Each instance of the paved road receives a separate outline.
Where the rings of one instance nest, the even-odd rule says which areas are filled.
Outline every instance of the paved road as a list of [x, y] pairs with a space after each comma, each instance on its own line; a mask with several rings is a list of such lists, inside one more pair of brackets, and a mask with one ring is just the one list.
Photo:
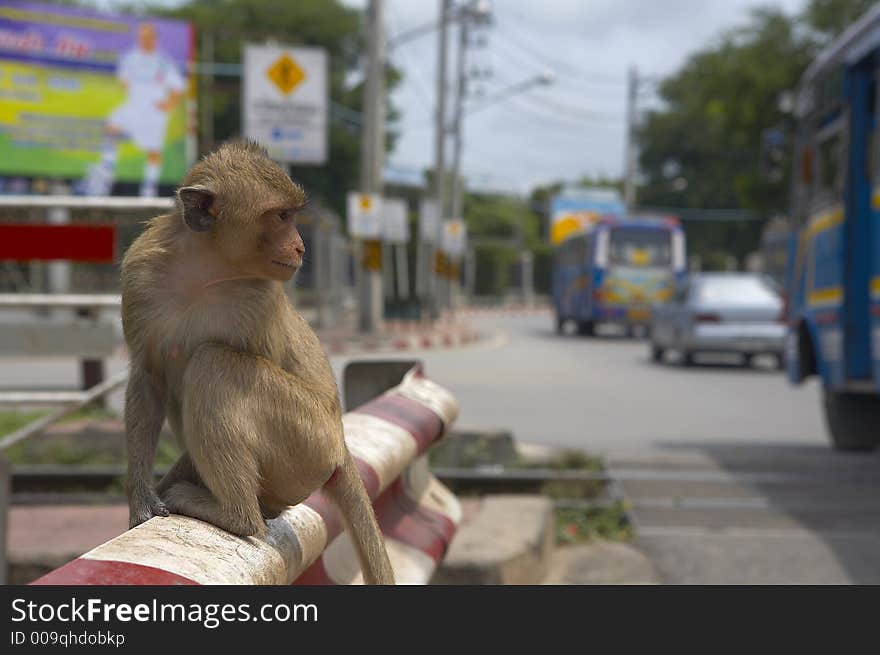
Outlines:
[[[690, 369], [650, 363], [645, 343], [613, 338], [558, 337], [552, 331], [550, 315], [483, 318], [478, 327], [496, 336], [480, 345], [459, 350], [421, 353], [430, 376], [453, 390], [462, 403], [458, 426], [478, 428], [510, 428], [519, 440], [603, 452], [613, 473], [618, 474], [636, 526], [636, 545], [649, 556], [664, 583], [769, 584], [800, 583], [880, 583], [880, 455], [836, 454], [828, 446], [821, 417], [817, 384], [791, 389], [779, 372], [727, 366], [707, 366]], [[334, 359], [337, 372], [345, 360]]]
[[[429, 376], [453, 390], [461, 402], [460, 428], [510, 428], [519, 440], [558, 446], [583, 448], [598, 452], [727, 443], [797, 444], [820, 445], [826, 444], [816, 385], [792, 390], [779, 372], [768, 370], [747, 370], [737, 366], [711, 366], [686, 369], [670, 364], [661, 367], [651, 362], [644, 342], [611, 337], [593, 338], [555, 335], [549, 314], [481, 318], [475, 324], [487, 334], [501, 335], [476, 345], [453, 351], [429, 351], [421, 353]], [[333, 358], [337, 375], [346, 360]]]

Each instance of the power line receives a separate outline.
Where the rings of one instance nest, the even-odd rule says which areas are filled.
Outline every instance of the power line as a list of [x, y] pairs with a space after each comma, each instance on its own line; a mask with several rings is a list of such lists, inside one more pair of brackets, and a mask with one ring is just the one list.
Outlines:
[[584, 70], [564, 60], [556, 59], [547, 55], [539, 47], [529, 44], [526, 39], [509, 24], [499, 25], [498, 34], [512, 44], [561, 74], [580, 78], [594, 83], [611, 84], [621, 86], [625, 85], [625, 81], [616, 75]]
[[539, 96], [540, 91], [523, 98], [535, 103], [539, 103], [546, 108], [580, 121], [595, 121], [614, 122], [621, 121], [624, 119], [618, 113], [602, 112], [566, 104], [550, 99], [543, 95]]
[[[433, 116], [433, 107], [428, 90], [427, 84], [421, 74], [422, 72], [420, 68], [416, 66], [405, 52], [405, 49], [395, 49], [392, 54], [400, 54], [401, 59], [407, 72], [412, 74], [412, 78], [420, 101], [429, 116]], [[400, 16], [399, 11], [394, 3], [389, 3], [393, 14], [395, 23], [400, 24]]]

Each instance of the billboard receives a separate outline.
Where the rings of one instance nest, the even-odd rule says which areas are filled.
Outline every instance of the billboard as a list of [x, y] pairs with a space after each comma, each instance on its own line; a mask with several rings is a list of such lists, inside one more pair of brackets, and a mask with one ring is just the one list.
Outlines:
[[556, 245], [572, 235], [586, 231], [604, 215], [621, 215], [625, 213], [625, 206], [619, 193], [615, 189], [599, 188], [567, 188], [552, 198], [550, 209], [550, 239], [552, 244]]
[[98, 195], [107, 193], [115, 180], [141, 183], [143, 195], [154, 195], [157, 183], [178, 183], [194, 155], [194, 84], [189, 73], [195, 56], [194, 33], [188, 22], [116, 15], [85, 9], [10, 0], [1, 0], [0, 5], [0, 175], [54, 176], [81, 180], [81, 191]]
[[245, 136], [266, 147], [271, 158], [280, 162], [296, 164], [324, 164], [327, 159], [328, 121], [328, 86], [327, 79], [328, 61], [325, 49], [309, 47], [289, 47], [277, 45], [246, 45], [244, 50], [242, 108]]

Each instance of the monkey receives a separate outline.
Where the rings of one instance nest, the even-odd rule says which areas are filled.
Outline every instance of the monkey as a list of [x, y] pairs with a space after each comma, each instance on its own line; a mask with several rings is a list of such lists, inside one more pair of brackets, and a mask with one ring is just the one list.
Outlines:
[[[393, 572], [367, 491], [344, 441], [339, 395], [328, 359], [315, 333], [292, 305], [283, 287], [302, 265], [305, 247], [296, 225], [296, 216], [306, 205], [306, 192], [255, 141], [239, 140], [224, 143], [193, 166], [183, 178], [172, 212], [152, 218], [124, 255], [121, 265], [123, 331], [131, 360], [125, 412], [130, 527], [172, 513], [198, 518], [239, 536], [266, 536], [266, 522], [321, 488], [334, 501], [351, 536], [367, 584], [394, 584]], [[154, 488], [152, 472], [160, 431], [166, 418], [182, 455]]]

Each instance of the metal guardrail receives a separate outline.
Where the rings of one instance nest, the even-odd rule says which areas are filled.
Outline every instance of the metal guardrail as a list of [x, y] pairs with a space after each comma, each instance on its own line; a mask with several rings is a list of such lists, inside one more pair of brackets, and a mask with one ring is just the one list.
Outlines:
[[[122, 297], [118, 294], [46, 294], [6, 293], [0, 295], [0, 308], [32, 308], [36, 307], [94, 309], [120, 309]], [[48, 404], [87, 403], [95, 400], [89, 396], [92, 389], [82, 391], [0, 391], [0, 404]]]
[[77, 294], [55, 293], [47, 294], [25, 293], [0, 293], [0, 308], [58, 307], [93, 308], [121, 308], [121, 294]]
[[88, 196], [66, 195], [0, 195], [0, 208], [53, 208], [88, 209], [145, 210], [157, 209], [164, 210], [173, 208], [175, 204], [174, 198], [155, 198], [132, 196]]
[[118, 373], [88, 390], [64, 406], [45, 416], [37, 419], [12, 433], [0, 439], [0, 552], [0, 584], [6, 584], [6, 569], [5, 554], [7, 549], [8, 507], [11, 493], [10, 492], [9, 466], [2, 456], [3, 451], [27, 438], [44, 430], [50, 425], [86, 405], [111, 392], [125, 383], [128, 378], [128, 370]]
[[[218, 584], [346, 584], [360, 579], [355, 553], [332, 504], [320, 489], [267, 524], [267, 538], [237, 539], [201, 521], [177, 515], [147, 521], [37, 580], [35, 584]], [[345, 437], [374, 506], [380, 526], [384, 528], [388, 553], [399, 584], [426, 584], [455, 533], [463, 512], [456, 498], [429, 473], [425, 455], [428, 448], [445, 434], [458, 415], [458, 403], [450, 392], [423, 376], [420, 366], [411, 370], [399, 384], [342, 417]]]
[[99, 384], [81, 393], [75, 400], [43, 417], [35, 420], [16, 431], [0, 439], [0, 452], [17, 443], [31, 436], [40, 432], [53, 423], [76, 411], [86, 405], [102, 397], [120, 387], [127, 381], [129, 373], [125, 370], [117, 373]]

